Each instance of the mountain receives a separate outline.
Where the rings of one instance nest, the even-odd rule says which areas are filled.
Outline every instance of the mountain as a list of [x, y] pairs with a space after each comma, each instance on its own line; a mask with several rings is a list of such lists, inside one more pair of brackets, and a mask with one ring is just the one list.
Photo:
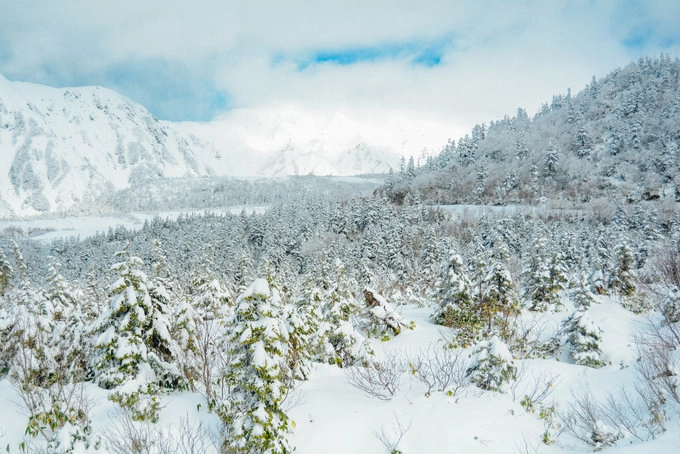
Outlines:
[[395, 200], [401, 200], [410, 192], [418, 192], [423, 199], [447, 203], [479, 203], [492, 204], [523, 203], [549, 199], [579, 203], [595, 202], [600, 199], [628, 202], [666, 198], [680, 200], [680, 60], [663, 55], [657, 58], [643, 58], [592, 82], [576, 95], [557, 95], [532, 118], [521, 108], [514, 117], [475, 126], [471, 132], [456, 143], [451, 140], [438, 156], [432, 158], [421, 168], [407, 168], [386, 183], [385, 190]]
[[386, 144], [361, 131], [360, 125], [339, 114], [323, 117], [289, 109], [266, 111], [237, 110], [209, 123], [174, 123], [158, 120], [143, 107], [113, 91], [99, 87], [85, 87], [62, 89], [7, 80], [0, 75], [0, 157], [5, 164], [0, 174], [0, 217], [83, 209], [112, 192], [161, 178], [213, 176], [255, 177], [297, 175], [350, 175], [385, 172], [397, 167], [403, 153], [418, 153], [424, 148], [422, 132], [409, 142], [412, 131], [397, 125]]

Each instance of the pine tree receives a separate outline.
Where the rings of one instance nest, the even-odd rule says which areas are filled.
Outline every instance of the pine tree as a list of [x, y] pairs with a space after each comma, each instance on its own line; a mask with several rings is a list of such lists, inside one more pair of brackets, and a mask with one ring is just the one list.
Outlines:
[[28, 270], [25, 261], [18, 244], [12, 239], [12, 247], [15, 259], [15, 267], [17, 271], [16, 277], [22, 286], [28, 285], [27, 281], [28, 279]]
[[0, 248], [0, 295], [2, 295], [10, 289], [13, 275], [13, 270], [3, 250]]
[[364, 358], [367, 353], [363, 336], [356, 330], [351, 318], [360, 312], [351, 292], [347, 271], [343, 262], [337, 258], [335, 262], [335, 274], [336, 278], [330, 291], [325, 298], [325, 303], [322, 308], [323, 320], [319, 329], [319, 333], [325, 344], [324, 354], [328, 361], [342, 367], [348, 366]]
[[282, 403], [287, 391], [283, 382], [282, 369], [284, 349], [284, 337], [280, 320], [281, 316], [281, 302], [278, 290], [270, 287], [265, 279], [256, 279], [236, 301], [234, 312], [227, 323], [230, 332], [231, 352], [232, 358], [225, 379], [232, 388], [232, 393], [217, 411], [227, 428], [226, 452], [241, 453], [264, 453], [271, 454], [292, 452], [287, 443], [288, 417], [282, 409]]
[[[118, 278], [111, 286], [111, 302], [109, 308], [95, 324], [94, 330], [97, 334], [92, 362], [95, 375], [95, 382], [102, 388], [115, 390], [109, 397], [132, 411], [133, 419], [157, 421], [160, 406], [158, 395], [160, 388], [182, 388], [185, 384], [171, 356], [173, 349], [168, 343], [172, 341], [168, 328], [171, 324], [167, 321], [168, 313], [161, 309], [158, 301], [154, 302], [149, 292], [150, 283], [142, 269], [144, 264], [141, 258], [131, 255], [127, 246], [114, 255], [121, 260], [110, 268], [117, 274]], [[136, 385], [135, 390], [119, 386], [133, 381]]]
[[570, 345], [570, 355], [576, 364], [597, 368], [605, 365], [602, 359], [602, 353], [599, 346], [601, 340], [602, 330], [594, 323], [585, 310], [581, 310], [575, 311], [570, 318], [565, 321], [565, 329], [567, 333], [567, 341]]
[[595, 295], [591, 291], [589, 282], [585, 274], [582, 274], [580, 278], [571, 292], [571, 298], [573, 302], [574, 302], [578, 309], [584, 310], [588, 308], [591, 304], [595, 303]]
[[560, 303], [556, 292], [563, 288], [563, 276], [560, 272], [559, 262], [554, 262], [548, 255], [546, 244], [546, 239], [543, 237], [538, 237], [533, 243], [530, 249], [529, 261], [522, 274], [522, 280], [524, 289], [522, 294], [523, 298], [531, 304], [530, 310], [537, 311], [545, 311], [552, 305]]
[[223, 320], [229, 316], [231, 309], [230, 302], [231, 296], [228, 290], [223, 288], [217, 279], [210, 277], [210, 273], [206, 272], [194, 279], [193, 285], [196, 290], [192, 300], [192, 304], [197, 312], [198, 316], [206, 320]]
[[517, 314], [519, 310], [515, 288], [512, 278], [506, 264], [509, 257], [509, 252], [506, 247], [501, 238], [497, 236], [494, 242], [494, 250], [490, 258], [489, 270], [487, 274], [484, 278], [484, 286], [487, 290], [482, 302], [480, 309], [482, 319], [486, 320], [487, 328], [489, 335], [495, 329], [494, 322], [500, 324], [499, 329], [502, 334], [507, 326], [509, 317]]
[[507, 346], [496, 335], [487, 341], [480, 342], [475, 348], [472, 354], [472, 361], [466, 372], [472, 382], [480, 389], [500, 392], [503, 388], [503, 385], [510, 381], [515, 380], [517, 376], [517, 369], [514, 363], [514, 360]]
[[449, 252], [449, 258], [443, 270], [437, 286], [438, 290], [436, 295], [437, 305], [432, 316], [433, 321], [437, 324], [456, 329], [456, 343], [466, 348], [477, 339], [483, 326], [483, 322], [479, 313], [479, 307], [474, 301], [471, 290], [471, 284], [461, 258], [454, 249]]
[[635, 272], [633, 269], [634, 259], [633, 254], [626, 241], [622, 239], [616, 247], [616, 264], [610, 282], [610, 287], [623, 297], [631, 297], [635, 292], [637, 287], [635, 283]]

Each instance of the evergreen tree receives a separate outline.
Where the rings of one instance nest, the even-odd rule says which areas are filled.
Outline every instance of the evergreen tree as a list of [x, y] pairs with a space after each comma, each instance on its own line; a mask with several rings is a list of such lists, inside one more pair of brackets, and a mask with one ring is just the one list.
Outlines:
[[12, 247], [15, 259], [15, 267], [17, 271], [16, 277], [22, 286], [27, 285], [28, 273], [27, 266], [18, 244], [12, 239]]
[[2, 295], [11, 287], [11, 283], [13, 275], [13, 270], [3, 250], [0, 248], [0, 295]]
[[530, 249], [529, 261], [522, 274], [523, 292], [523, 298], [531, 304], [530, 310], [537, 311], [545, 311], [551, 306], [559, 303], [558, 291], [563, 288], [564, 281], [564, 277], [561, 273], [559, 265], [559, 261], [555, 262], [548, 255], [545, 237], [540, 236], [534, 241]]
[[282, 315], [281, 302], [278, 290], [270, 287], [266, 280], [257, 278], [237, 300], [234, 311], [228, 322], [230, 337], [232, 359], [225, 378], [232, 390], [228, 398], [217, 411], [225, 425], [227, 431], [226, 452], [279, 454], [292, 452], [286, 440], [286, 434], [288, 430], [288, 417], [282, 409], [282, 403], [287, 391], [283, 381], [282, 369], [285, 342], [280, 319]]
[[635, 272], [633, 269], [634, 259], [633, 254], [626, 241], [622, 239], [615, 248], [616, 260], [616, 264], [610, 282], [610, 287], [620, 295], [624, 297], [631, 297], [635, 292], [637, 287], [635, 283]]
[[573, 302], [574, 302], [578, 309], [583, 310], [587, 309], [592, 304], [595, 302], [595, 296], [591, 291], [589, 282], [585, 274], [582, 274], [580, 278], [571, 292], [571, 298]]
[[218, 280], [211, 277], [209, 272], [205, 272], [193, 280], [193, 286], [196, 290], [192, 298], [192, 303], [199, 317], [206, 320], [224, 320], [229, 316], [231, 309], [230, 302], [231, 296], [228, 290], [223, 288]]
[[506, 247], [501, 238], [497, 236], [494, 242], [494, 250], [490, 258], [489, 270], [484, 279], [484, 286], [487, 290], [480, 307], [480, 311], [482, 319], [486, 320], [487, 328], [487, 333], [494, 332], [495, 324], [499, 324], [498, 328], [503, 336], [507, 326], [509, 317], [517, 314], [519, 310], [515, 288], [512, 278], [506, 264], [509, 257], [509, 252]]
[[[142, 269], [144, 264], [141, 258], [131, 255], [127, 246], [114, 255], [121, 260], [110, 268], [117, 274], [118, 278], [111, 286], [111, 302], [109, 308], [95, 324], [94, 330], [97, 335], [94, 345], [95, 349], [92, 360], [96, 383], [103, 388], [115, 390], [109, 397], [132, 411], [133, 419], [157, 421], [160, 406], [158, 394], [160, 388], [180, 388], [184, 386], [184, 382], [178, 369], [172, 361], [172, 349], [169, 344], [172, 340], [168, 328], [167, 312], [160, 310], [158, 302], [154, 302], [149, 292], [150, 283]], [[133, 381], [136, 386], [120, 387]]]
[[364, 358], [367, 353], [364, 340], [351, 321], [351, 317], [360, 312], [352, 294], [345, 266], [338, 258], [335, 262], [335, 274], [336, 278], [333, 286], [327, 296], [322, 309], [323, 321], [319, 329], [319, 334], [324, 343], [324, 355], [328, 361], [342, 367], [348, 366]]
[[594, 323], [585, 310], [582, 309], [575, 312], [565, 322], [565, 327], [567, 334], [567, 341], [570, 345], [570, 355], [576, 364], [597, 368], [603, 366], [602, 353], [599, 346], [601, 339], [602, 330]]
[[471, 290], [471, 285], [461, 258], [452, 248], [449, 254], [449, 258], [443, 270], [437, 286], [438, 290], [436, 294], [437, 306], [432, 316], [433, 321], [437, 324], [456, 329], [456, 343], [466, 348], [477, 339], [483, 326], [483, 322], [479, 313], [479, 308], [474, 301]]
[[495, 391], [499, 392], [503, 390], [503, 385], [510, 381], [515, 380], [517, 376], [517, 369], [515, 365], [514, 360], [507, 346], [496, 335], [487, 341], [480, 342], [475, 348], [472, 354], [472, 361], [466, 372], [475, 385], [484, 390]]

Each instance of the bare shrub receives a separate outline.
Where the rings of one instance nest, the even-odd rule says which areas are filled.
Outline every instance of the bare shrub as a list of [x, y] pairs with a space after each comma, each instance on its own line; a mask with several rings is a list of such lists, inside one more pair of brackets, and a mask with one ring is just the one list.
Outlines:
[[646, 334], [635, 337], [639, 360], [636, 364], [636, 371], [639, 378], [638, 391], [647, 403], [651, 411], [655, 408], [664, 406], [670, 398], [680, 405], [680, 380], [675, 372], [678, 368], [674, 354], [677, 343], [679, 339], [680, 331], [677, 326], [660, 326], [651, 323]]
[[607, 424], [618, 427], [622, 431], [624, 431], [640, 441], [646, 441], [651, 438], [655, 438], [665, 431], [664, 422], [664, 418], [660, 417], [658, 413], [652, 414], [649, 408], [640, 394], [630, 393], [623, 389], [616, 398], [611, 393], [603, 405], [603, 418]]
[[222, 327], [210, 319], [197, 322], [196, 345], [195, 354], [188, 357], [189, 367], [196, 372], [198, 382], [202, 385], [199, 390], [208, 404], [208, 408], [212, 410], [217, 402], [224, 400], [229, 395], [229, 388], [223, 380], [230, 361], [229, 353], [230, 349]]
[[661, 284], [674, 287], [680, 290], [680, 251], [672, 247], [665, 247], [659, 249], [658, 253], [652, 259], [650, 267], [655, 281]]
[[417, 353], [408, 357], [408, 365], [411, 373], [416, 379], [427, 387], [426, 395], [430, 396], [433, 391], [450, 393], [452, 395], [457, 395], [471, 383], [467, 370], [469, 360], [462, 349], [451, 349], [431, 344], [427, 347], [419, 349]]
[[572, 391], [572, 398], [566, 410], [558, 413], [565, 432], [593, 447], [597, 449], [602, 449], [615, 444], [623, 435], [617, 427], [611, 427], [605, 423], [604, 412], [602, 406], [595, 401], [589, 389], [583, 388], [577, 393]]
[[540, 443], [536, 442], [531, 442], [525, 433], [522, 433], [522, 439], [518, 442], [516, 442], [514, 448], [513, 452], [517, 454], [537, 454], [539, 451]]
[[106, 451], [113, 454], [169, 454], [173, 453], [182, 454], [216, 453], [220, 452], [215, 443], [216, 439], [210, 431], [204, 427], [202, 422], [191, 423], [188, 418], [181, 418], [179, 426], [175, 426], [165, 430], [161, 427], [153, 426], [146, 422], [142, 423], [135, 422], [127, 411], [118, 408], [116, 420], [111, 425], [104, 439]]
[[551, 396], [555, 388], [559, 383], [559, 376], [550, 372], [534, 373], [529, 377], [525, 378], [527, 374], [525, 366], [519, 368], [516, 381], [511, 387], [513, 402], [517, 397], [522, 396], [520, 403], [527, 412], [533, 412], [541, 406], [547, 403], [548, 398]]
[[390, 400], [399, 389], [401, 377], [405, 371], [405, 364], [401, 357], [401, 355], [395, 352], [389, 352], [383, 360], [371, 362], [364, 366], [354, 366], [345, 368], [345, 374], [347, 382], [367, 395], [371, 397], [375, 397], [382, 400]]
[[411, 421], [407, 426], [401, 423], [401, 422], [395, 413], [390, 429], [385, 429], [385, 425], [381, 426], [380, 430], [373, 433], [376, 438], [380, 441], [385, 449], [385, 452], [389, 454], [400, 454], [403, 452], [398, 448], [404, 436], [411, 428]]

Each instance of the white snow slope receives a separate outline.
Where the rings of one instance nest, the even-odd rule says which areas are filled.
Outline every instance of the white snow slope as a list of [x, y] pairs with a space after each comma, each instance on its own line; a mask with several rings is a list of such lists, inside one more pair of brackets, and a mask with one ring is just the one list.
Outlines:
[[235, 110], [210, 123], [173, 123], [158, 120], [143, 107], [111, 90], [98, 87], [58, 89], [40, 85], [10, 81], [0, 76], [0, 217], [19, 216], [54, 211], [66, 211], [71, 207], [93, 201], [101, 194], [151, 179], [216, 175], [220, 176], [349, 175], [386, 172], [398, 167], [401, 157], [433, 152], [444, 143], [441, 126], [437, 128], [425, 120], [415, 122], [397, 113], [392, 114], [388, 121], [371, 118], [368, 113], [352, 118], [340, 113], [328, 115], [283, 106], [269, 111]]

